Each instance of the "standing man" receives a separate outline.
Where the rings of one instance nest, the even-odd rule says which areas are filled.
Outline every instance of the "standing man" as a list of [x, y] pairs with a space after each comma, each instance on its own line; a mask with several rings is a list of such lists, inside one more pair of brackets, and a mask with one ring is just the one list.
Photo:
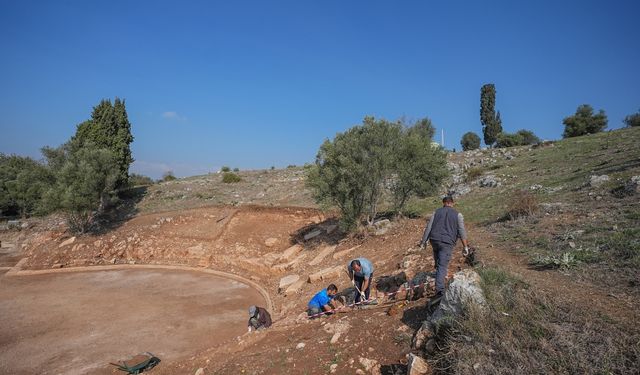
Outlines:
[[337, 288], [335, 284], [330, 284], [327, 288], [322, 290], [315, 294], [313, 298], [309, 301], [307, 313], [309, 317], [314, 317], [322, 312], [328, 312], [333, 310], [337, 308], [334, 300], [333, 299], [337, 292]]
[[447, 273], [449, 263], [451, 259], [453, 250], [458, 238], [460, 238], [464, 246], [464, 253], [465, 257], [469, 251], [463, 216], [453, 208], [454, 200], [450, 195], [443, 198], [443, 206], [435, 211], [430, 220], [424, 232], [422, 239], [419, 244], [423, 248], [429, 240], [432, 246], [436, 272], [436, 295], [433, 299], [439, 299], [443, 294], [445, 286], [444, 284]]
[[360, 257], [349, 262], [347, 266], [347, 270], [352, 283], [356, 287], [355, 298], [355, 303], [365, 302], [369, 300], [371, 281], [374, 270], [372, 263], [367, 258]]

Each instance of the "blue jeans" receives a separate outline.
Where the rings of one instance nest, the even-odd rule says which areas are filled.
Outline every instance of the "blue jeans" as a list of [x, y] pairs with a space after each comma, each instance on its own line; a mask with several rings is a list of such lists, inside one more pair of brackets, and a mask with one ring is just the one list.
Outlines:
[[436, 293], [443, 292], [445, 288], [445, 278], [447, 274], [448, 270], [448, 266], [452, 256], [454, 245], [438, 241], [431, 240], [431, 246], [432, 244], [436, 273]]

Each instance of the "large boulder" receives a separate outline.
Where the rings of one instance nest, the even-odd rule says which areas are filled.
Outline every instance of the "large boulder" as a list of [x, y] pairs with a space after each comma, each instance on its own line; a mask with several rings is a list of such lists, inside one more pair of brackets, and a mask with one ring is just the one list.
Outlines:
[[480, 179], [478, 183], [480, 187], [487, 187], [491, 188], [500, 186], [501, 184], [500, 180], [495, 176], [493, 175], [489, 175]]
[[436, 323], [449, 316], [458, 316], [463, 313], [465, 306], [472, 304], [482, 307], [486, 306], [486, 301], [482, 290], [480, 286], [480, 277], [473, 269], [465, 269], [454, 274], [453, 280], [446, 290], [444, 295], [438, 307], [431, 317], [431, 322]]

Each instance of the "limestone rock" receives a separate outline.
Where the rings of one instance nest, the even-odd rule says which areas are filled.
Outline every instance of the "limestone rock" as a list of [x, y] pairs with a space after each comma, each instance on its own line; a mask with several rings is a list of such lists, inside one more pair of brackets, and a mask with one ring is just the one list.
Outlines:
[[429, 321], [423, 321], [422, 326], [418, 330], [413, 338], [412, 343], [412, 348], [417, 350], [424, 349], [427, 340], [433, 336], [433, 332], [431, 328], [431, 325]]
[[204, 368], [198, 368], [195, 373], [195, 375], [204, 375]]
[[314, 238], [318, 236], [322, 233], [322, 231], [318, 229], [316, 229], [304, 235], [304, 240], [307, 241]]
[[377, 360], [360, 357], [359, 356], [359, 361], [366, 371], [372, 374], [380, 374], [380, 365]]
[[299, 275], [290, 275], [283, 277], [280, 279], [278, 289], [279, 293], [282, 293], [285, 289], [288, 286], [296, 282], [300, 279]]
[[377, 221], [373, 224], [374, 234], [374, 235], [379, 236], [386, 234], [390, 229], [391, 229], [392, 225], [389, 219], [384, 219], [382, 220]]
[[334, 252], [336, 245], [332, 245], [334, 246], [327, 246], [322, 249], [313, 260], [308, 263], [312, 266], [320, 264], [327, 256]]
[[597, 187], [609, 181], [611, 178], [607, 175], [599, 175], [601, 176], [595, 175], [591, 175], [589, 178], [589, 183], [588, 181], [589, 186], [593, 187]]
[[333, 259], [339, 259], [344, 257], [350, 253], [352, 251], [360, 247], [362, 245], [358, 245], [348, 249], [339, 251], [333, 254]]
[[276, 238], [267, 238], [264, 243], [266, 247], [273, 247], [278, 241], [278, 239]]
[[493, 175], [488, 175], [479, 180], [479, 186], [482, 187], [488, 187], [492, 188], [495, 187], [499, 187], [501, 184], [500, 180], [495, 176]]
[[305, 343], [301, 342], [297, 344], [296, 349], [300, 350], [304, 348], [306, 345]]
[[336, 266], [334, 267], [326, 268], [313, 274], [309, 275], [308, 281], [309, 283], [313, 283], [319, 281], [325, 280], [332, 277], [339, 275], [343, 268], [342, 266]]
[[74, 236], [62, 242], [59, 246], [59, 248], [61, 248], [63, 247], [74, 243], [76, 239], [76, 237]]
[[295, 258], [303, 249], [304, 248], [300, 245], [297, 244], [290, 247], [283, 252], [279, 260], [282, 262], [289, 262]]
[[424, 375], [430, 373], [430, 368], [427, 362], [422, 358], [410, 352], [408, 360], [408, 364], [407, 375]]
[[473, 269], [465, 269], [454, 274], [453, 280], [446, 290], [444, 295], [438, 307], [431, 317], [431, 322], [436, 322], [446, 316], [456, 316], [462, 314], [466, 304], [474, 304], [480, 306], [486, 306], [486, 301], [480, 285], [480, 277]]
[[288, 286], [284, 292], [284, 296], [289, 296], [297, 293], [301, 290], [304, 285], [306, 281], [307, 280], [301, 279], [299, 279], [299, 280], [295, 282]]

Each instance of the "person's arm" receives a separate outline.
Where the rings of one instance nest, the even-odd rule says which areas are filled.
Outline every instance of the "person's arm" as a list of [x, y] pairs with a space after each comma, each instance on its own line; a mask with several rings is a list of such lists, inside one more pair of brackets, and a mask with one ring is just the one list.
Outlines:
[[362, 285], [361, 293], [364, 294], [368, 287], [369, 287], [370, 281], [370, 276], [368, 277], [365, 276], [364, 281]]
[[464, 224], [464, 218], [462, 214], [458, 212], [458, 235], [460, 238], [463, 244], [465, 251], [465, 253], [468, 253], [468, 243], [466, 230]]
[[435, 215], [435, 212], [431, 217], [429, 222], [423, 234], [422, 238], [420, 242], [420, 245], [423, 246], [427, 243], [433, 223]]

